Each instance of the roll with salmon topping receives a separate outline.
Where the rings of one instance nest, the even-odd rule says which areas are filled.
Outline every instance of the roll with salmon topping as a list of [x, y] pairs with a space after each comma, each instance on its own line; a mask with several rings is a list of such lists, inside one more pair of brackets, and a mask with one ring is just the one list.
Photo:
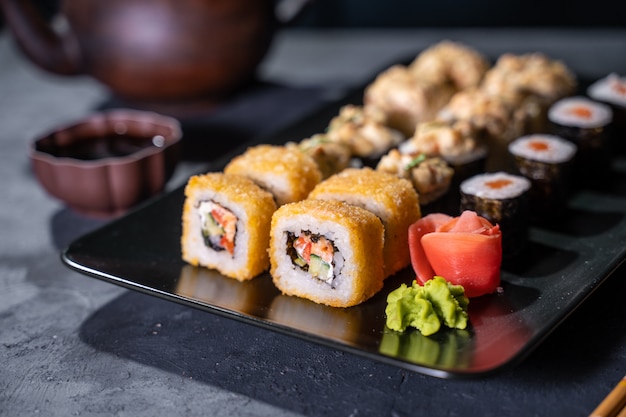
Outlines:
[[290, 146], [258, 145], [249, 148], [242, 154], [232, 159], [224, 169], [224, 173], [228, 174], [245, 176], [253, 181], [273, 195], [278, 206], [306, 198], [309, 193], [322, 179], [322, 172], [313, 158], [295, 147]]
[[269, 258], [267, 251], [269, 244], [270, 220], [276, 208], [273, 196], [245, 177], [218, 173], [191, 176], [185, 188], [185, 201], [183, 206], [181, 243], [183, 260], [192, 265], [215, 269], [224, 275], [241, 281], [251, 279], [269, 268]]
[[368, 210], [342, 202], [309, 199], [281, 206], [272, 217], [269, 254], [270, 254], [270, 271], [275, 285], [283, 294], [305, 298], [317, 303], [337, 307], [347, 307], [359, 304], [370, 298], [382, 288], [384, 275], [383, 256], [384, 228], [379, 218]]
[[408, 244], [408, 227], [421, 217], [421, 213], [418, 195], [411, 182], [388, 173], [366, 168], [349, 168], [331, 177], [317, 185], [308, 197], [314, 199], [343, 201], [369, 210], [380, 218], [385, 228], [384, 250], [385, 278], [410, 265], [410, 258]]

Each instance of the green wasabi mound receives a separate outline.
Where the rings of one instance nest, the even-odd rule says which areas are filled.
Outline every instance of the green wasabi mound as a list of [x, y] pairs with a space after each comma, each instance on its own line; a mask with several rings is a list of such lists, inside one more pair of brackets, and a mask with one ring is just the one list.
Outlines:
[[468, 318], [467, 308], [470, 300], [464, 295], [464, 288], [460, 285], [453, 285], [440, 276], [436, 276], [421, 286], [414, 281], [411, 287], [405, 284], [388, 294], [385, 312], [387, 317], [386, 323], [388, 328], [396, 331], [403, 332], [409, 327], [413, 327], [419, 330], [425, 336], [431, 335], [439, 331], [442, 325], [452, 328], [463, 329], [467, 328]]

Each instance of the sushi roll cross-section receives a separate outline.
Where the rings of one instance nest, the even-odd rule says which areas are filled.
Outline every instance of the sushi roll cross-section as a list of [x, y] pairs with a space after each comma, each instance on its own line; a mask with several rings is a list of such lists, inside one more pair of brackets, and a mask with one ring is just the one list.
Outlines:
[[383, 250], [384, 238], [384, 228], [379, 218], [368, 210], [339, 201], [331, 201], [307, 199], [302, 201], [283, 205], [272, 216], [270, 244], [270, 271], [274, 284], [285, 295], [296, 296], [334, 307], [348, 307], [362, 303], [382, 289], [384, 276]]
[[276, 206], [272, 195], [247, 178], [219, 173], [191, 176], [185, 188], [185, 200], [183, 208], [181, 246], [183, 260], [192, 265], [216, 269], [225, 276], [241, 280], [252, 279], [269, 268], [269, 258], [267, 252], [269, 241], [269, 225]]

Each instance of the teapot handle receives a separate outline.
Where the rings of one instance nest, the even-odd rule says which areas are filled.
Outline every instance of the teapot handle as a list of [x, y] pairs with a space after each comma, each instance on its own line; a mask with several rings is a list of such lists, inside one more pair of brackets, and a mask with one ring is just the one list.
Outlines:
[[0, 0], [0, 13], [4, 18], [7, 29], [11, 31], [17, 43], [25, 54], [37, 65], [44, 70], [61, 75], [78, 75], [83, 74], [83, 70], [80, 50], [77, 41], [68, 30], [65, 34], [59, 34], [31, 1], [21, 0]]
[[276, 0], [275, 8], [275, 12], [276, 20], [282, 25], [287, 25], [293, 22], [303, 14], [305, 13], [309, 5], [315, 2], [315, 0]]

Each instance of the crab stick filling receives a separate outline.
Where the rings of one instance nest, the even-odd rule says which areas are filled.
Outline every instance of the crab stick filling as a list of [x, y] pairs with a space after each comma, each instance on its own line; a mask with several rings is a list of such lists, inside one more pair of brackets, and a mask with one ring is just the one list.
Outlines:
[[219, 204], [213, 201], [201, 201], [198, 207], [198, 211], [201, 221], [201, 230], [206, 246], [216, 251], [221, 251], [226, 250], [230, 255], [234, 255], [237, 216], [231, 211]]
[[304, 231], [298, 236], [290, 233], [288, 239], [288, 246], [291, 258], [294, 264], [309, 272], [310, 275], [327, 283], [331, 284], [335, 276], [334, 271], [334, 262], [336, 251], [332, 241], [321, 235], [310, 233], [312, 232]]

